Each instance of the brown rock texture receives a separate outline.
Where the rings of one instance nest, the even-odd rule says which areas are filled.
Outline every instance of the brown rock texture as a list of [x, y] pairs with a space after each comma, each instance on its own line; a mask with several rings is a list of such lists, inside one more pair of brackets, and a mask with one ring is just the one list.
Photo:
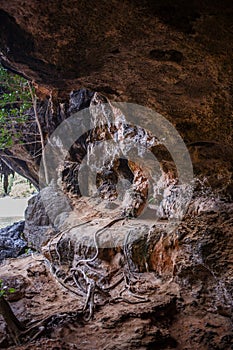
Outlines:
[[[172, 121], [187, 142], [206, 141], [232, 142], [232, 43], [233, 39], [232, 24], [233, 7], [230, 0], [219, 3], [208, 0], [187, 2], [180, 0], [174, 2], [169, 0], [163, 1], [144, 0], [140, 1], [98, 1], [94, 4], [83, 1], [54, 1], [49, 3], [43, 1], [2, 0], [0, 5], [1, 13], [1, 28], [0, 32], [1, 60], [7, 66], [34, 80], [39, 84], [58, 92], [59, 96], [66, 97], [72, 89], [86, 88], [104, 93], [113, 100], [132, 102], [151, 107]], [[41, 89], [43, 95], [46, 90]]]
[[[49, 270], [49, 265], [42, 255], [37, 254], [32, 257], [13, 259], [0, 267], [1, 278], [16, 289], [15, 295], [10, 296], [10, 302], [18, 317], [25, 323], [43, 319], [49, 320], [40, 335], [41, 339], [24, 346], [15, 346], [11, 349], [23, 350], [30, 349], [117, 349], [187, 349], [218, 349], [227, 350], [232, 348], [232, 212], [232, 205], [215, 204], [217, 209], [199, 210], [198, 214], [188, 214], [173, 235], [167, 237], [159, 232], [154, 232], [154, 239], [146, 237], [144, 243], [149, 245], [145, 258], [149, 258], [146, 266], [145, 260], [137, 261], [142, 255], [143, 246], [135, 242], [132, 250], [137, 252], [132, 258], [131, 271], [135, 278], [131, 290], [147, 300], [138, 300], [131, 291], [124, 289], [125, 281], [121, 282], [106, 299], [100, 294], [96, 296], [96, 304], [94, 318], [87, 323], [82, 318], [80, 311], [84, 301], [83, 297], [74, 295], [61, 286]], [[106, 267], [116, 267], [116, 261], [110, 254], [108, 264], [105, 255], [104, 260], [99, 256], [98, 271], [106, 272]], [[1, 347], [5, 348], [9, 344], [1, 323]], [[64, 264], [67, 264], [65, 244], [63, 240], [61, 255]], [[56, 254], [52, 243], [51, 248], [52, 254]], [[148, 265], [151, 272], [146, 272]], [[142, 272], [137, 272], [139, 267]]]
[[[4, 66], [34, 81], [40, 101], [41, 112], [40, 121], [46, 140], [63, 120], [83, 108], [103, 102], [110, 101], [131, 102], [150, 107], [168, 119], [180, 133], [189, 150], [193, 165], [195, 178], [194, 194], [185, 217], [170, 235], [162, 227], [167, 215], [162, 216], [160, 229], [146, 219], [133, 223], [121, 217], [112, 201], [105, 207], [96, 199], [92, 202], [80, 197], [77, 172], [88, 147], [88, 132], [74, 144], [65, 162], [63, 173], [63, 189], [69, 198], [70, 208], [63, 208], [63, 202], [47, 196], [44, 200], [51, 201], [50, 222], [38, 197], [31, 200], [27, 213], [25, 234], [30, 245], [41, 252], [29, 257], [5, 261], [0, 267], [0, 276], [5, 282], [14, 286], [17, 294], [9, 300], [17, 316], [29, 327], [36, 321], [44, 321], [30, 339], [24, 338], [24, 344], [13, 346], [4, 323], [0, 320], [0, 347], [18, 350], [37, 349], [124, 350], [128, 349], [231, 350], [233, 342], [232, 324], [233, 290], [232, 276], [233, 228], [233, 151], [232, 78], [233, 6], [231, 0], [217, 1], [152, 0], [100, 1], [42, 1], [2, 0], [0, 4], [0, 59]], [[98, 174], [97, 185], [102, 198], [115, 196], [116, 176], [123, 173], [145, 198], [147, 194], [147, 178], [138, 164], [126, 162]], [[38, 187], [38, 170], [41, 157], [39, 139], [36, 149], [17, 144], [11, 150], [1, 150], [0, 155], [11, 167], [29, 179]], [[130, 226], [133, 237], [142, 232], [140, 239], [127, 240], [114, 248], [104, 247], [98, 248], [94, 238], [99, 229], [105, 228], [107, 243], [111, 242], [113, 232], [119, 241]], [[170, 181], [175, 178], [175, 171], [163, 147], [152, 150], [162, 165], [162, 170]], [[56, 232], [56, 225], [60, 228], [72, 209], [80, 215], [81, 227], [63, 227], [64, 231]], [[99, 142], [102, 135], [101, 127], [91, 135]], [[95, 309], [88, 323], [83, 314], [89, 309]], [[30, 128], [36, 128], [32, 112]], [[112, 223], [112, 214], [117, 214], [118, 221]], [[85, 296], [89, 293], [91, 297], [85, 305]], [[28, 141], [26, 128], [24, 141]], [[74, 293], [78, 288], [82, 295]], [[81, 270], [79, 262], [84, 259]]]

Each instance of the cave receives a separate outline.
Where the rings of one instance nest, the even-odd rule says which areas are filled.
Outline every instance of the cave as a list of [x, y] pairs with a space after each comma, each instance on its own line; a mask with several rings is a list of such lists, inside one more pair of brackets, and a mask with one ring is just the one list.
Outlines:
[[[28, 201], [22, 235], [26, 245], [19, 256], [5, 259], [0, 265], [0, 299], [4, 297], [12, 311], [10, 324], [5, 323], [0, 311], [0, 348], [18, 350], [37, 349], [124, 350], [129, 349], [232, 350], [233, 279], [232, 266], [233, 242], [233, 118], [232, 112], [233, 26], [233, 5], [231, 1], [138, 0], [114, 1], [62, 1], [2, 0], [0, 4], [0, 65], [10, 74], [19, 76], [27, 82], [32, 96], [31, 106], [25, 112], [26, 120], [12, 123], [18, 135], [11, 144], [3, 146], [0, 141], [0, 163], [29, 180], [39, 192]], [[0, 119], [0, 130], [7, 130], [11, 124], [4, 125]], [[4, 91], [1, 81], [0, 100]]]

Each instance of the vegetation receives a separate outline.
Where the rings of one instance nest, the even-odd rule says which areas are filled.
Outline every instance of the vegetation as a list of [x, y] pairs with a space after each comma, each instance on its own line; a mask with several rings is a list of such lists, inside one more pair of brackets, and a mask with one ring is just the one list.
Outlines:
[[24, 330], [24, 326], [18, 319], [15, 315], [11, 308], [9, 303], [8, 302], [5, 298], [6, 295], [10, 293], [14, 293], [16, 289], [12, 288], [8, 288], [8, 287], [4, 285], [2, 280], [0, 280], [0, 312], [2, 315], [7, 325], [9, 333], [15, 344], [19, 344], [19, 337], [20, 333]]
[[32, 103], [31, 92], [33, 89], [28, 81], [24, 78], [10, 72], [5, 69], [0, 65], [0, 80], [1, 84], [0, 91], [0, 148], [4, 149], [12, 146], [14, 142], [19, 142], [21, 135], [19, 125], [25, 123], [27, 119], [27, 111], [32, 107]]
[[5, 287], [2, 280], [0, 280], [0, 297], [1, 297], [7, 294], [8, 293], [14, 293], [15, 291], [15, 289], [13, 288], [8, 288], [6, 285]]
[[[37, 97], [32, 83], [24, 78], [10, 72], [0, 65], [0, 80], [1, 84], [0, 89], [0, 149], [10, 148], [12, 146], [17, 143], [27, 144], [23, 132], [25, 131], [24, 124], [32, 122], [32, 116], [33, 114], [37, 130], [35, 130], [35, 140], [28, 143], [31, 144], [41, 144], [41, 155], [44, 168], [46, 183], [48, 178], [46, 162], [44, 156], [45, 140], [39, 118], [38, 110]], [[39, 135], [39, 141], [37, 138]]]

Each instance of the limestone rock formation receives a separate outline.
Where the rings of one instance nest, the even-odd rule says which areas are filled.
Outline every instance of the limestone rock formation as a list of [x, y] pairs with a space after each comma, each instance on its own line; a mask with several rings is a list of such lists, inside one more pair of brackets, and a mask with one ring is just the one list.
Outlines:
[[30, 247], [40, 252], [41, 247], [44, 242], [47, 242], [54, 232], [50, 224], [49, 219], [46, 213], [44, 208], [43, 203], [40, 198], [40, 194], [38, 194], [29, 199], [28, 206], [25, 212], [25, 219], [24, 236], [28, 243], [29, 247]]
[[[91, 199], [81, 193], [80, 181], [89, 185], [91, 180], [84, 171], [82, 178], [78, 177], [83, 159], [92, 152], [94, 146], [105, 138], [110, 139], [119, 132], [111, 126], [96, 125], [94, 129], [81, 135], [67, 152], [61, 173], [60, 183], [64, 196], [57, 190], [57, 178], [29, 201], [24, 232], [29, 245], [41, 253], [21, 260], [10, 260], [0, 268], [1, 276], [19, 279], [19, 287], [23, 292], [12, 303], [17, 316], [30, 325], [30, 320], [42, 322], [35, 335], [34, 343], [14, 346], [14, 350], [39, 349], [130, 349], [231, 350], [233, 341], [232, 326], [232, 250], [233, 149], [232, 130], [232, 46], [233, 38], [232, 25], [233, 9], [232, 2], [167, 0], [103, 1], [92, 2], [80, 1], [40, 1], [2, 0], [0, 6], [0, 58], [3, 65], [33, 81], [39, 98], [41, 127], [46, 141], [61, 123], [78, 111], [91, 107], [93, 119], [101, 115], [107, 118], [114, 109], [112, 104], [107, 107], [102, 104], [108, 101], [132, 102], [151, 108], [162, 115], [175, 126], [188, 148], [194, 169], [193, 196], [185, 216], [171, 233], [164, 229], [177, 191], [177, 169], [165, 148], [150, 139], [151, 135], [140, 128], [140, 116], [135, 116], [138, 127], [127, 126], [126, 134], [130, 137], [140, 136], [161, 165], [163, 192], [157, 191], [161, 198], [159, 209], [148, 197], [148, 179], [142, 168], [133, 161], [120, 159], [107, 163], [103, 171], [99, 171], [93, 184], [98, 194]], [[30, 146], [29, 129], [25, 128], [24, 140], [28, 145], [19, 144], [7, 150], [0, 150], [0, 158], [39, 187], [39, 169], [41, 158], [41, 146], [39, 138], [35, 149]], [[150, 211], [157, 210], [157, 224], [140, 215], [146, 200]], [[0, 321], [1, 346], [6, 348], [13, 345]], [[118, 200], [130, 193], [126, 202], [137, 211], [123, 210]], [[37, 131], [33, 114], [31, 110], [28, 127]], [[63, 155], [63, 144], [56, 138], [58, 155]], [[135, 191], [128, 191], [131, 184]]]

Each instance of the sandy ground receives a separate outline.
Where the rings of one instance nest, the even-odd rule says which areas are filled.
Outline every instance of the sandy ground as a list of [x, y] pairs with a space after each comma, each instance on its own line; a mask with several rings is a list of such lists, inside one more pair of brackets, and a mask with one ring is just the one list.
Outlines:
[[24, 220], [24, 213], [27, 206], [28, 200], [30, 198], [19, 198], [15, 199], [11, 197], [3, 197], [5, 198], [0, 198], [0, 229], [8, 226], [13, 224], [14, 223], [19, 221]]
[[14, 199], [10, 197], [3, 197], [5, 198], [0, 198], [0, 218], [9, 217], [24, 217], [24, 212], [27, 206], [28, 200], [30, 198], [26, 198]]

